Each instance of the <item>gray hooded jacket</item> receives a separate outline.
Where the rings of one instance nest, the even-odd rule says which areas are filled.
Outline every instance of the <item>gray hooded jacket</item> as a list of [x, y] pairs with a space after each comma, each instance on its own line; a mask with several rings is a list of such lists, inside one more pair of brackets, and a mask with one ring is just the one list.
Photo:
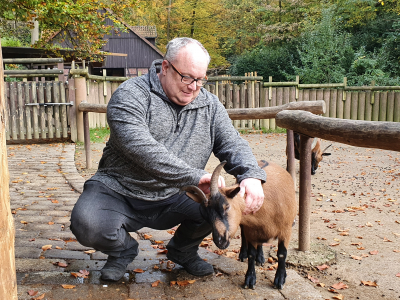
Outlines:
[[163, 200], [179, 192], [179, 188], [188, 185], [198, 185], [200, 178], [207, 173], [204, 169], [212, 151], [219, 160], [226, 160], [225, 170], [236, 177], [239, 181], [251, 177], [266, 181], [266, 174], [258, 165], [247, 142], [241, 138], [233, 126], [225, 109], [216, 96], [202, 88], [198, 96], [189, 104], [177, 110], [174, 104], [166, 97], [156, 72], [160, 68], [162, 60], [153, 61], [149, 74], [139, 77], [130, 79], [121, 84], [112, 96], [107, 108], [107, 118], [110, 129], [110, 138], [105, 147], [97, 172], [91, 179], [101, 182], [116, 192], [125, 196], [142, 200], [153, 201]]

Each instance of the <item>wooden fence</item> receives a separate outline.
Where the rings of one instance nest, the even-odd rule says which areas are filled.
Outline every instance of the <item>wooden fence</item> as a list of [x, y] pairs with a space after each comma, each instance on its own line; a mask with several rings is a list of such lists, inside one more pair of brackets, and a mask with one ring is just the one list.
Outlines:
[[[212, 93], [216, 94], [227, 109], [234, 108], [251, 108], [280, 106], [292, 102], [305, 101], [324, 100], [327, 106], [326, 113], [322, 116], [334, 118], [356, 120], [400, 122], [400, 91], [385, 91], [363, 90], [363, 87], [356, 87], [361, 90], [353, 91], [354, 87], [347, 87], [350, 91], [340, 88], [307, 88], [271, 86], [264, 87], [269, 82], [262, 82], [259, 77], [246, 77], [214, 77], [218, 79], [207, 84], [205, 88]], [[107, 104], [112, 94], [122, 81], [119, 77], [117, 82], [110, 77], [93, 76], [89, 75], [87, 82], [87, 102], [95, 104]], [[277, 129], [275, 119], [248, 120], [232, 121], [238, 130], [246, 130]], [[90, 128], [102, 127], [106, 124], [105, 117], [97, 114], [89, 116]], [[233, 81], [248, 81], [237, 84], [220, 82], [228, 80]]]
[[6, 140], [18, 141], [27, 140], [39, 140], [64, 139], [68, 138], [67, 106], [71, 105], [68, 101], [68, 95], [66, 92], [66, 85], [61, 81], [36, 82], [5, 82], [5, 91], [6, 111], [5, 115], [6, 133]]

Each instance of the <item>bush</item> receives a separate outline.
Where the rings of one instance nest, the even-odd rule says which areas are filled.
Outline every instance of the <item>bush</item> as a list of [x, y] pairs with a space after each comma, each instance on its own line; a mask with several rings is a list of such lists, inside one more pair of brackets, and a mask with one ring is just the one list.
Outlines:
[[22, 42], [19, 40], [13, 37], [2, 37], [1, 40], [1, 46], [4, 47], [22, 47]]
[[269, 76], [272, 76], [274, 81], [288, 81], [291, 74], [294, 75], [294, 70], [292, 66], [299, 62], [295, 48], [292, 44], [286, 44], [284, 45], [273, 45], [268, 47], [264, 47], [245, 52], [245, 53], [231, 60], [231, 66], [229, 70], [229, 74], [235, 76], [242, 76], [246, 73], [256, 71], [258, 76], [263, 76], [265, 82], [267, 81]]

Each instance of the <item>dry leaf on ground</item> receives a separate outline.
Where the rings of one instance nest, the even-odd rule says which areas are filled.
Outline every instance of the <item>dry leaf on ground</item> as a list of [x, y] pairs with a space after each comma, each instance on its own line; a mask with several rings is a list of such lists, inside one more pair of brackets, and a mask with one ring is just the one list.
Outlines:
[[133, 272], [138, 273], [144, 273], [145, 271], [141, 269], [137, 268], [138, 269], [134, 269]]
[[348, 288], [348, 286], [342, 282], [338, 282], [340, 283], [337, 283], [331, 286], [333, 288], [337, 290], [346, 289]]
[[161, 281], [159, 280], [156, 281], [151, 284], [152, 287], [157, 287]]
[[376, 286], [378, 286], [376, 282], [370, 281], [361, 281], [362, 284], [366, 286], [378, 287]]
[[61, 286], [65, 289], [72, 289], [76, 287], [75, 285], [62, 284]]

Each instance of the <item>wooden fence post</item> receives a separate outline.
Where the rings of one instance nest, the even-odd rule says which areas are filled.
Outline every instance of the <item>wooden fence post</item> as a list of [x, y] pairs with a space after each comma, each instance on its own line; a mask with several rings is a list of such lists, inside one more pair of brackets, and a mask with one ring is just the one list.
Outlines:
[[304, 135], [300, 135], [300, 179], [299, 186], [300, 184], [299, 193], [299, 251], [308, 251], [310, 248], [310, 225], [311, 203], [310, 197], [311, 195], [311, 145], [313, 139], [309, 137]]
[[[81, 102], [87, 102], [86, 80], [86, 78], [82, 76], [78, 76], [74, 78], [75, 88], [75, 104], [77, 108]], [[83, 113], [77, 109], [76, 110], [76, 117], [77, 137], [77, 141], [80, 142], [84, 142], [84, 130]]]
[[11, 213], [9, 197], [9, 176], [6, 145], [5, 130], [5, 123], [6, 103], [4, 95], [4, 79], [2, 53], [0, 44], [0, 187], [1, 185], [0, 194], [0, 283], [0, 299], [17, 299], [17, 287], [15, 263], [14, 240], [15, 231], [14, 226], [14, 220]]

